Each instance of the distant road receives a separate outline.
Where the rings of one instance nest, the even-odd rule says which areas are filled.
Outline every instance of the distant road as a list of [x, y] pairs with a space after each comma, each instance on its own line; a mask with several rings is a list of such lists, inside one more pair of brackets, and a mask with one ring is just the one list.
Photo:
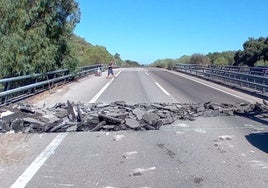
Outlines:
[[[8, 161], [5, 157], [0, 158], [0, 187], [8, 187], [12, 185], [21, 187], [25, 185], [30, 188], [41, 187], [141, 187], [161, 187], [193, 187], [268, 187], [268, 146], [268, 125], [242, 117], [227, 117], [199, 118], [194, 121], [180, 121], [168, 126], [164, 126], [158, 131], [135, 132], [131, 131], [57, 134], [23, 135], [0, 135], [0, 143], [5, 143], [5, 148], [11, 148], [7, 152], [12, 160]], [[115, 69], [117, 77], [113, 79], [105, 79], [105, 72], [102, 77], [91, 76], [57, 89], [53, 94], [35, 97], [32, 101], [40, 105], [50, 105], [68, 100], [78, 102], [100, 102], [109, 103], [113, 101], [126, 101], [130, 103], [144, 103], [157, 102], [172, 103], [176, 102], [185, 103], [223, 102], [228, 103], [255, 102], [262, 100], [193, 77], [160, 69], [146, 68]]]

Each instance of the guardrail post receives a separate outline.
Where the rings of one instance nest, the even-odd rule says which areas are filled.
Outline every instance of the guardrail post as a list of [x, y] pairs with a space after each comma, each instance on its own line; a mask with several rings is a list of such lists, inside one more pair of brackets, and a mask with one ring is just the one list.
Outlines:
[[[37, 78], [35, 77], [33, 81], [33, 83], [37, 83]], [[33, 88], [31, 92], [34, 93], [36, 92], [36, 88]]]
[[[262, 87], [262, 93], [265, 93], [266, 89], [265, 91], [265, 87]], [[262, 85], [265, 85], [265, 81], [266, 80], [262, 79]]]
[[[7, 82], [3, 85], [6, 85], [4, 87], [4, 91], [8, 91], [10, 88], [10, 82]], [[1, 102], [4, 103], [6, 103], [8, 99], [8, 96], [5, 96], [2, 100]]]

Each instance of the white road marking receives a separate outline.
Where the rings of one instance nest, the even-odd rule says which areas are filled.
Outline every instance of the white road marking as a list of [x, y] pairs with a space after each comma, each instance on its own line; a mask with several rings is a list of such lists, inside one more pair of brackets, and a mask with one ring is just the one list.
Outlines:
[[254, 128], [254, 125], [248, 124], [244, 124], [244, 126], [252, 128]]
[[148, 72], [145, 72], [146, 75], [149, 76]]
[[178, 123], [176, 120], [175, 122], [170, 125], [173, 126], [185, 128], [189, 127], [189, 125], [184, 123]]
[[[234, 130], [238, 129], [236, 130], [243, 129], [252, 129], [252, 127], [247, 127], [241, 126], [239, 127], [206, 127], [203, 129], [208, 130]], [[182, 127], [179, 127], [172, 125], [172, 127], [168, 126], [161, 128], [161, 130], [178, 130], [189, 131], [194, 130], [194, 128], [190, 128], [184, 127], [186, 128]], [[267, 128], [267, 126], [258, 126], [259, 128], [263, 128], [265, 131]], [[178, 128], [175, 128], [176, 127]]]
[[53, 140], [39, 155], [24, 172], [11, 186], [11, 188], [24, 188], [27, 184], [32, 178], [40, 168], [51, 155], [55, 153], [55, 151], [67, 135], [69, 133], [61, 133], [57, 135]]
[[115, 76], [116, 77], [123, 71], [119, 71]]
[[128, 155], [133, 155], [139, 153], [136, 151], [132, 151], [130, 152], [126, 152], [123, 154]]
[[[113, 81], [115, 79], [111, 79], [97, 94], [88, 102], [91, 103], [95, 103], [97, 100], [101, 95], [108, 87]], [[121, 72], [120, 70], [116, 75], [116, 78]]]
[[76, 185], [72, 184], [57, 184], [55, 185], [66, 187], [74, 187]]
[[251, 167], [252, 167], [256, 169], [268, 169], [268, 163], [262, 162], [264, 161], [253, 160], [248, 162], [251, 163]]
[[153, 167], [145, 169], [141, 168], [138, 168], [133, 170], [135, 174], [136, 173], [139, 172], [144, 172], [149, 171], [156, 170], [156, 167]]
[[170, 96], [170, 95], [160, 84], [155, 81], [154, 82], [166, 95]]
[[0, 118], [14, 114], [15, 113], [8, 110], [7, 111], [0, 113]]
[[234, 148], [235, 146], [229, 143], [225, 144], [230, 148]]
[[196, 132], [201, 133], [203, 134], [207, 132], [206, 131], [202, 129], [192, 129]]
[[113, 140], [118, 141], [125, 137], [125, 135], [115, 135]]
[[[181, 76], [185, 78], [193, 81], [206, 86], [214, 89], [227, 94], [243, 100], [245, 100], [249, 102], [253, 103], [254, 101], [247, 99], [244, 98], [234, 94], [228, 92], [223, 90], [207, 84], [202, 82], [195, 79], [184, 76]], [[175, 74], [174, 72], [173, 74]]]
[[138, 152], [136, 151], [132, 151], [128, 152], [125, 152], [123, 156], [124, 158], [129, 159], [134, 159], [136, 154], [138, 154]]
[[[11, 188], [22, 188], [26, 186], [27, 184], [37, 172], [49, 157], [54, 153], [56, 149], [61, 143], [68, 134], [69, 133], [65, 133], [63, 134], [58, 134], [54, 139], [39, 155], [24, 172], [11, 186]], [[115, 79], [113, 79], [107, 83], [90, 101], [90, 103], [94, 103], [107, 88], [112, 82]], [[117, 76], [119, 75], [121, 71], [120, 71], [115, 75]]]
[[218, 139], [223, 140], [233, 140], [231, 139], [235, 136], [233, 135], [221, 135], [223, 136], [218, 136]]

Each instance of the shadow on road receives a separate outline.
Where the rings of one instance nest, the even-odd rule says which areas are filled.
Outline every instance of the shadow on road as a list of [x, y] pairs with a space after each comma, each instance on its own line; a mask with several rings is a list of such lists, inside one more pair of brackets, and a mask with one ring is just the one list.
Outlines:
[[235, 112], [237, 113], [235, 113], [236, 115], [244, 117], [252, 120], [265, 125], [268, 125], [268, 119], [266, 118], [260, 117], [263, 115], [268, 114], [268, 111], [265, 111], [261, 113], [256, 112], [242, 113]]
[[255, 147], [261, 150], [266, 153], [268, 153], [268, 132], [263, 132], [265, 133], [252, 133], [248, 135], [245, 136], [248, 141]]

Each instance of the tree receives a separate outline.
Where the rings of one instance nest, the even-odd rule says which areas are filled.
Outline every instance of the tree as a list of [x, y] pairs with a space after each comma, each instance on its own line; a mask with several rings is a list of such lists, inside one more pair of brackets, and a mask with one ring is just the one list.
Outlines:
[[114, 56], [115, 63], [118, 65], [122, 65], [120, 66], [125, 65], [125, 63], [121, 58], [119, 53], [116, 53]]
[[34, 73], [35, 72], [45, 72], [61, 68], [69, 68], [74, 69], [78, 62], [73, 58], [70, 42], [70, 38], [74, 28], [80, 19], [80, 11], [77, 3], [73, 0], [8, 0], [1, 0], [0, 5], [0, 17], [1, 21], [0, 34], [0, 40], [1, 44], [0, 49], [0, 64], [1, 68], [0, 73], [3, 77], [8, 77]]
[[191, 57], [186, 55], [181, 56], [180, 58], [176, 59], [176, 63], [185, 64], [189, 64], [190, 60]]
[[116, 53], [114, 56], [115, 59], [120, 59], [120, 54]]
[[195, 53], [197, 54], [193, 54], [190, 59], [190, 64], [197, 64], [206, 65], [210, 63], [210, 61], [209, 57], [205, 56], [201, 54]]
[[211, 64], [216, 65], [232, 65], [234, 62], [234, 56], [236, 52], [237, 51], [222, 51], [224, 52], [220, 52], [208, 53], [207, 55], [210, 59], [211, 60]]
[[242, 64], [250, 66], [254, 66], [258, 61], [262, 60], [267, 61], [268, 59], [268, 38], [261, 37], [257, 39], [251, 38], [249, 38], [243, 45], [243, 51], [239, 50], [235, 55], [234, 59], [235, 61], [234, 65], [240, 65]]
[[73, 47], [70, 49], [73, 49], [73, 56], [78, 60], [79, 64], [79, 66], [83, 66], [95, 64], [107, 64], [113, 59], [117, 65], [124, 65], [124, 61], [120, 58], [120, 54], [118, 52], [114, 55], [110, 54], [109, 52], [104, 46], [96, 45], [95, 46], [91, 44], [84, 39], [80, 37], [73, 34], [71, 38], [70, 42]]
[[126, 66], [131, 67], [139, 67], [140, 65], [138, 62], [130, 60], [125, 60], [125, 62]]
[[165, 58], [167, 59], [161, 59], [157, 60], [153, 63], [150, 65], [153, 66], [161, 68], [171, 68], [175, 66], [176, 62], [175, 60], [170, 58]]

